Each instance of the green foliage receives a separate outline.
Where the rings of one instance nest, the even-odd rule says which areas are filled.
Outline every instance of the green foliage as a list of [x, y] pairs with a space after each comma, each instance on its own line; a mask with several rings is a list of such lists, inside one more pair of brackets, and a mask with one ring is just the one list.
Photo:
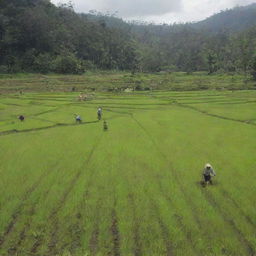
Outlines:
[[68, 55], [60, 55], [56, 57], [52, 64], [53, 66], [53, 71], [57, 73], [70, 74], [81, 74], [85, 71], [81, 61], [77, 59], [74, 55], [70, 54], [66, 54]]
[[210, 17], [202, 21], [193, 24], [194, 27], [201, 29], [206, 30], [212, 33], [216, 33], [224, 31], [228, 32], [231, 31], [235, 31], [237, 32], [242, 31], [248, 29], [248, 25], [251, 26], [256, 26], [256, 4], [254, 3], [246, 6], [238, 6], [232, 9], [226, 10], [221, 11], [221, 12]]
[[54, 71], [53, 61], [53, 57], [48, 53], [44, 53], [46, 54], [40, 54], [34, 59], [33, 66], [34, 71], [44, 73], [48, 73]]
[[7, 65], [0, 65], [0, 74], [4, 74], [9, 73], [9, 69]]
[[256, 57], [255, 55], [252, 61], [251, 70], [251, 74], [254, 80], [256, 81]]
[[[86, 74], [80, 75], [62, 75], [50, 74], [42, 76], [39, 74], [4, 74], [0, 75], [0, 93], [7, 93], [21, 91], [57, 91], [59, 92], [76, 90], [77, 92], [82, 91], [117, 91], [121, 92], [127, 88], [144, 91], [151, 90], [189, 91], [200, 90], [228, 90], [251, 89], [255, 89], [255, 85], [254, 81], [248, 79], [248, 81], [244, 79], [244, 75], [240, 74], [225, 74], [217, 72], [209, 76], [207, 72], [191, 72], [193, 73], [163, 71], [154, 73], [107, 71], [93, 70], [95, 71], [87, 71]], [[70, 73], [70, 68], [64, 71]], [[52, 69], [52, 74], [54, 70]]]
[[208, 55], [207, 61], [208, 59], [208, 64], [209, 74], [211, 74], [217, 71], [216, 61], [217, 63], [216, 56], [214, 54], [210, 53]]
[[150, 72], [168, 71], [170, 66], [172, 71], [181, 71], [189, 73], [200, 71], [208, 71], [210, 75], [215, 72], [243, 72], [245, 76], [249, 73], [253, 55], [256, 49], [256, 40], [255, 36], [256, 26], [256, 5], [236, 8], [222, 12], [201, 22], [190, 24], [159, 25], [135, 22], [128, 23], [112, 15], [105, 15], [96, 11], [85, 14], [78, 14], [74, 12], [71, 2], [56, 7], [48, 0], [2, 0], [0, 8], [0, 64], [2, 72], [36, 72], [81, 73], [85, 69], [118, 70], [128, 70], [134, 73], [139, 71]]
[[[136, 45], [132, 39], [131, 34], [119, 29], [114, 29], [103, 26], [103, 22], [93, 21], [89, 21], [83, 16], [75, 13], [71, 5], [63, 5], [56, 7], [47, 0], [41, 0], [19, 1], [12, 0], [1, 2], [0, 17], [0, 44], [1, 50], [0, 61], [0, 65], [8, 65], [8, 72], [22, 71], [47, 73], [53, 70], [57, 72], [81, 73], [84, 70], [82, 62], [87, 67], [97, 67], [103, 69], [119, 69], [123, 70], [128, 69], [132, 70], [136, 68], [136, 56], [135, 51]], [[65, 53], [63, 55], [63, 49], [65, 49]], [[53, 64], [51, 59], [55, 59]]]

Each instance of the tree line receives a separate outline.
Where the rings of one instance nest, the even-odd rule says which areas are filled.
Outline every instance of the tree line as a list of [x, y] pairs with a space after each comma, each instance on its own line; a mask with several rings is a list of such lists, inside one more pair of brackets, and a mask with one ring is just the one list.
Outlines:
[[[197, 71], [206, 71], [210, 74], [217, 72], [242, 72], [246, 75], [251, 74], [256, 80], [256, 4], [250, 8], [229, 10], [198, 24], [191, 23], [167, 25], [144, 24], [140, 22], [126, 22], [116, 17], [95, 12], [84, 14], [75, 13], [71, 5], [65, 4], [57, 7], [48, 0], [1, 0], [0, 5], [0, 73], [15, 72], [35, 72], [46, 73], [50, 72], [79, 74], [92, 69], [141, 71], [146, 72], [171, 71], [184, 71], [189, 73]], [[219, 20], [229, 20], [229, 29], [226, 29]], [[234, 29], [240, 17], [243, 21], [240, 29]], [[229, 15], [233, 15], [236, 18], [230, 19]], [[249, 17], [246, 24], [245, 17]]]
[[79, 15], [74, 12], [72, 6], [64, 5], [57, 7], [48, 0], [2, 0], [0, 3], [0, 72], [18, 72], [22, 71], [31, 72], [39, 72], [46, 73], [50, 72], [65, 73], [82, 73], [87, 69], [99, 68], [100, 69], [109, 69], [132, 70], [136, 65], [136, 46], [134, 40], [130, 35], [119, 29], [106, 27], [103, 21], [90, 21], [84, 16]]

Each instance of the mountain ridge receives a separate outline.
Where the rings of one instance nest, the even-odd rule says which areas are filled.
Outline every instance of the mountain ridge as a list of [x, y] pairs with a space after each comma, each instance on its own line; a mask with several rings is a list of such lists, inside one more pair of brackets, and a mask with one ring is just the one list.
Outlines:
[[191, 23], [191, 25], [195, 28], [200, 29], [209, 30], [213, 32], [218, 32], [222, 30], [234, 31], [234, 32], [243, 30], [251, 27], [255, 25], [256, 25], [256, 3], [252, 3], [252, 4], [245, 6], [237, 6], [231, 9], [226, 9], [203, 20], [195, 23]]
[[209, 32], [220, 32], [225, 31], [234, 32], [238, 32], [245, 29], [249, 29], [251, 27], [256, 25], [256, 2], [249, 5], [243, 6], [237, 6], [233, 8], [220, 11], [219, 13], [214, 14], [207, 18], [203, 20], [195, 22], [178, 23], [168, 24], [163, 23], [157, 24], [149, 22], [139, 21], [126, 21], [121, 18], [114, 15], [105, 15], [99, 12], [87, 13], [81, 13], [80, 15], [84, 16], [91, 20], [102, 20], [110, 27], [118, 28], [122, 27], [133, 26], [140, 26], [144, 27], [148, 26], [161, 27], [174, 27], [174, 28], [187, 26], [195, 29], [206, 30]]

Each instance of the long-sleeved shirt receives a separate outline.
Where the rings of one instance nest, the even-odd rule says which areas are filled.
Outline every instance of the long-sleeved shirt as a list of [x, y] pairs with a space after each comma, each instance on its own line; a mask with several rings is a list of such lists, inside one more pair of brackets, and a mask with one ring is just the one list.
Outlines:
[[203, 175], [210, 176], [216, 176], [216, 174], [212, 167], [211, 168], [207, 168], [205, 167], [203, 171]]

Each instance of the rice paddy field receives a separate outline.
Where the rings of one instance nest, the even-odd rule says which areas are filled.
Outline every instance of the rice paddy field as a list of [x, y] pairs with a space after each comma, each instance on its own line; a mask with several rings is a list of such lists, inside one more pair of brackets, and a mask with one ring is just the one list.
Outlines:
[[[189, 92], [157, 91], [121, 93], [95, 92], [88, 101], [78, 101], [78, 93], [74, 92], [27, 92], [22, 94], [14, 93], [0, 96], [0, 256], [25, 256], [29, 255], [40, 256], [64, 255], [69, 256], [140, 255], [151, 256], [256, 256], [256, 250], [256, 108], [256, 91], [251, 90], [235, 91], [220, 91], [211, 90]], [[211, 163], [217, 174], [212, 185], [204, 187], [200, 185], [203, 167], [207, 162]], [[96, 113], [99, 106], [103, 107], [103, 119], [98, 122]], [[83, 122], [79, 124], [74, 123], [76, 113], [82, 117]], [[108, 121], [108, 131], [103, 130], [103, 120]], [[19, 121], [18, 115], [25, 115], [25, 121]]]

